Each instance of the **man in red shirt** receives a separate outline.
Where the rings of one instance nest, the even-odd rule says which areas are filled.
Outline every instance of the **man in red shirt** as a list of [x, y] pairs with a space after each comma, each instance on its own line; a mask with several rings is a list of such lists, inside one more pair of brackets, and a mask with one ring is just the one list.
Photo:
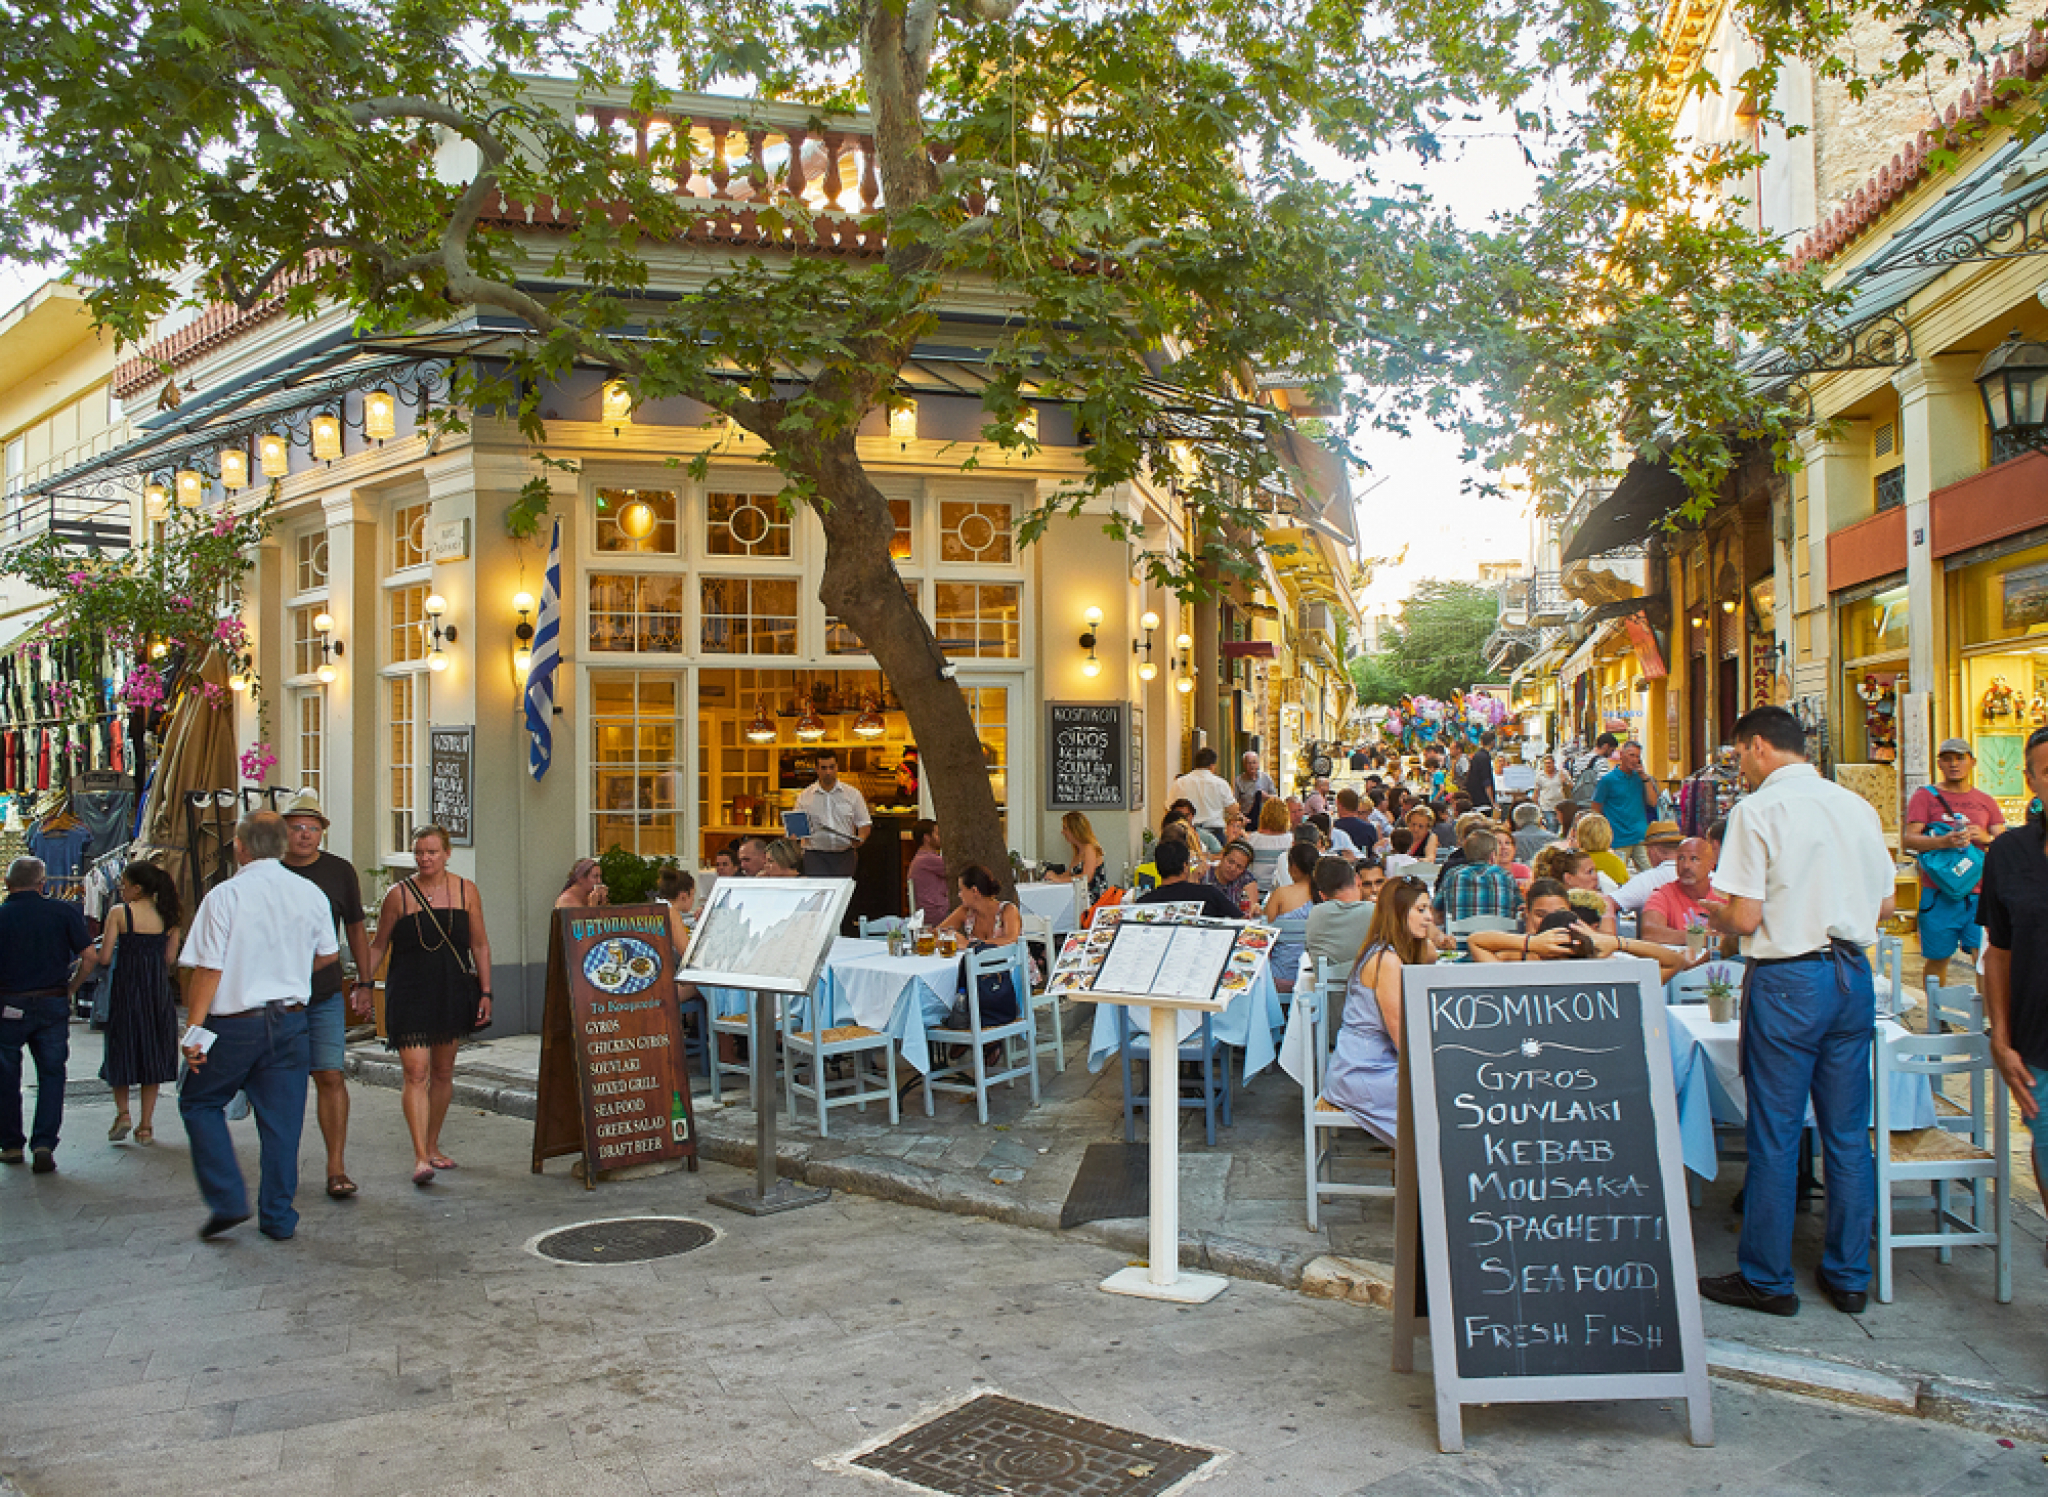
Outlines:
[[1706, 928], [1709, 917], [1708, 904], [1722, 902], [1709, 883], [1718, 858], [1714, 844], [1703, 838], [1689, 838], [1680, 843], [1675, 861], [1677, 877], [1654, 892], [1643, 907], [1640, 933], [1642, 940], [1678, 947], [1686, 946], [1686, 929], [1694, 927]]
[[[1906, 851], [1917, 854], [1975, 846], [1986, 847], [2006, 828], [2002, 812], [1993, 797], [1973, 788], [1974, 752], [1966, 740], [1951, 737], [1938, 747], [1939, 784], [1915, 790], [1908, 805], [1901, 843]], [[1960, 947], [1974, 967], [1983, 935], [1977, 919], [1977, 888], [1961, 898], [1947, 893], [1922, 870], [1918, 927], [1927, 982], [1946, 984], [1949, 961]]]

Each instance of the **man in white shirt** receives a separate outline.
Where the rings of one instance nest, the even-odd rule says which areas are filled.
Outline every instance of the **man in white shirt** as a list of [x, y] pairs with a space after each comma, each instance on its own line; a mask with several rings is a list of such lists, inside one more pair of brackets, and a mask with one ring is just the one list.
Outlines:
[[1786, 708], [1765, 705], [1738, 718], [1731, 735], [1751, 794], [1734, 808], [1711, 884], [1727, 901], [1710, 907], [1713, 928], [1748, 939], [1741, 1044], [1746, 1089], [1748, 1162], [1737, 1272], [1700, 1279], [1700, 1292], [1718, 1302], [1789, 1317], [1799, 1310], [1791, 1259], [1797, 1149], [1810, 1097], [1821, 1138], [1827, 1185], [1825, 1245], [1816, 1283], [1839, 1310], [1854, 1315], [1866, 1308], [1876, 1178], [1869, 1136], [1874, 991], [1865, 947], [1876, 940], [1878, 923], [1893, 913], [1895, 868], [1873, 807], [1806, 764], [1804, 729]]
[[839, 779], [837, 755], [828, 749], [817, 756], [815, 783], [799, 793], [795, 808], [809, 819], [809, 834], [803, 841], [803, 873], [809, 877], [851, 878], [855, 875], [859, 848], [871, 832], [871, 818], [863, 796], [855, 786]]
[[1635, 874], [1615, 890], [1613, 897], [1617, 906], [1624, 911], [1641, 912], [1650, 897], [1677, 877], [1676, 854], [1684, 839], [1680, 829], [1674, 822], [1656, 821], [1649, 824], [1643, 843], [1650, 865], [1649, 869]]
[[280, 1241], [293, 1237], [299, 1217], [293, 1205], [310, 1070], [307, 1012], [313, 971], [337, 961], [339, 948], [330, 904], [318, 887], [283, 866], [289, 835], [282, 817], [263, 810], [243, 817], [235, 832], [238, 875], [208, 893], [194, 917], [179, 962], [193, 971], [188, 987], [189, 1025], [180, 1044], [189, 1069], [180, 1089], [179, 1109], [187, 1132], [195, 1175], [210, 1215], [199, 1236], [210, 1239], [249, 1218], [247, 1190], [228, 1128], [224, 1109], [237, 1092], [246, 1093], [255, 1113], [260, 1138], [259, 1231]]
[[1237, 798], [1231, 784], [1214, 772], [1218, 756], [1213, 748], [1203, 747], [1196, 752], [1191, 770], [1172, 781], [1165, 797], [1168, 805], [1185, 798], [1194, 808], [1193, 821], [1198, 828], [1210, 831], [1221, 838], [1224, 831], [1224, 811]]

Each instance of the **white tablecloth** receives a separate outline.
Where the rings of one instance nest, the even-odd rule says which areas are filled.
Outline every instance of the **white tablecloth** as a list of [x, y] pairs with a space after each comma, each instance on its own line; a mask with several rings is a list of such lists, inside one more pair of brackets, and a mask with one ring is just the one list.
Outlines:
[[[1740, 1072], [1739, 1046], [1741, 1027], [1739, 1021], [1713, 1022], [1704, 1003], [1673, 1005], [1669, 1010], [1669, 1029], [1684, 1162], [1689, 1172], [1709, 1180], [1717, 1174], [1718, 1162], [1713, 1136], [1713, 1123], [1738, 1126], [1746, 1122], [1746, 1092]], [[1934, 1126], [1935, 1116], [1930, 1078], [1923, 1074], [1894, 1074], [1890, 1102], [1895, 1131], [1906, 1131]], [[1906, 1032], [1891, 1019], [1878, 1020], [1877, 1037], [1886, 1041]]]
[[1036, 882], [1016, 885], [1019, 908], [1024, 915], [1050, 919], [1052, 933], [1057, 936], [1069, 933], [1079, 927], [1075, 912], [1075, 885], [1067, 882]]
[[[1213, 1032], [1217, 1041], [1242, 1047], [1245, 1053], [1243, 1076], [1246, 1081], [1277, 1058], [1273, 1035], [1284, 1019], [1282, 1007], [1269, 962], [1260, 967], [1257, 981], [1214, 1017]], [[1149, 1034], [1150, 1008], [1098, 1002], [1091, 1034], [1088, 1065], [1091, 1072], [1099, 1073], [1117, 1053], [1116, 1008], [1129, 1006], [1134, 1030]], [[1201, 1013], [1183, 1009], [1177, 1013], [1179, 1041], [1184, 1044], [1200, 1031]]]

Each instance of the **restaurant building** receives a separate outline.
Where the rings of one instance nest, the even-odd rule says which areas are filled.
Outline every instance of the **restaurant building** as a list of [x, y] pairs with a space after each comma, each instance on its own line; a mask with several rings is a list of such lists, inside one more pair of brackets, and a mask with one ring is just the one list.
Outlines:
[[[453, 869], [479, 884], [491, 931], [501, 1026], [537, 1025], [548, 911], [574, 859], [613, 847], [698, 868], [735, 836], [772, 833], [827, 748], [866, 797], [877, 824], [859, 879], [874, 908], [899, 908], [911, 823], [931, 806], [904, 715], [869, 654], [817, 601], [825, 541], [814, 512], [780, 502], [782, 483], [753, 440], [686, 398], [631, 404], [600, 369], [574, 369], [542, 392], [549, 468], [510, 422], [466, 411], [467, 432], [433, 436], [422, 415], [446, 400], [452, 359], [488, 361], [522, 331], [482, 313], [391, 339], [358, 337], [340, 310], [306, 322], [286, 316], [281, 295], [246, 310], [217, 307], [171, 319], [113, 375], [112, 394], [128, 410], [151, 411], [169, 369], [184, 393], [177, 407], [139, 420], [133, 439], [56, 477], [53, 491], [127, 495], [191, 472], [202, 505], [245, 505], [270, 483], [276, 520], [248, 578], [246, 607], [261, 693], [239, 702], [238, 738], [276, 746], [275, 783], [317, 789], [333, 822], [328, 845], [363, 870], [369, 895], [410, 866], [413, 829], [434, 820], [458, 822]], [[1239, 538], [1257, 573], [1200, 609], [1145, 582], [1142, 550], [1183, 545], [1184, 508], [1171, 478], [1124, 485], [1024, 546], [1019, 521], [1084, 468], [1070, 410], [1054, 401], [1033, 402], [1040, 447], [1028, 458], [982, 442], [978, 368], [992, 332], [987, 312], [953, 307], [904, 370], [892, 412], [873, 415], [859, 455], [896, 512], [895, 565], [958, 673], [1010, 846], [1026, 859], [1065, 859], [1049, 791], [1048, 703], [1121, 704], [1122, 808], [1089, 812], [1115, 872], [1139, 857], [1141, 829], [1157, 823], [1165, 787], [1203, 740], [1227, 754], [1289, 731], [1328, 736], [1348, 709], [1337, 642], [1352, 611], [1345, 553], [1352, 518], [1341, 464], [1293, 460], [1289, 492], [1270, 496], [1271, 530]], [[522, 626], [534, 622], [549, 539], [514, 540], [504, 517], [535, 473], [545, 472], [561, 537], [561, 622], [551, 769], [537, 782], [528, 773]], [[682, 100], [678, 127], [724, 130], [735, 101]], [[870, 145], [853, 120], [836, 134], [850, 193]], [[1105, 533], [1113, 515], [1144, 522], [1142, 540]], [[1293, 393], [1277, 386], [1247, 396], [1282, 410]], [[678, 285], [702, 270], [676, 255]]]

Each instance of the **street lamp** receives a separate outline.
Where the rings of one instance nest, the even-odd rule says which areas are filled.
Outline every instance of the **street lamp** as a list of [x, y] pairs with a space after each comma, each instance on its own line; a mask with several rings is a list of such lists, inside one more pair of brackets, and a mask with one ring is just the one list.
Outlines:
[[2037, 450], [2048, 444], [2048, 351], [2048, 344], [2026, 339], [2015, 329], [2006, 340], [1985, 357], [1974, 377], [1979, 386], [1994, 443], [2002, 436], [2014, 444]]

